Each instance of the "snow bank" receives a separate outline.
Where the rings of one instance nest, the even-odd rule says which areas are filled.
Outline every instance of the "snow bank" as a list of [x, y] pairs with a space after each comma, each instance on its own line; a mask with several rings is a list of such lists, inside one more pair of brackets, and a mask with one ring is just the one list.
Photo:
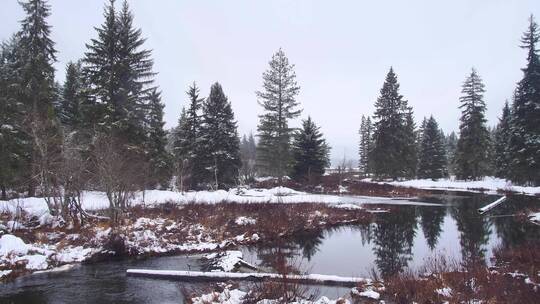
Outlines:
[[[211, 204], [225, 202], [250, 203], [319, 203], [336, 204], [345, 202], [351, 204], [376, 203], [412, 203], [405, 201], [395, 201], [388, 198], [382, 198], [358, 196], [351, 196], [345, 197], [334, 195], [326, 195], [310, 194], [293, 190], [285, 187], [278, 187], [270, 189], [250, 189], [234, 188], [227, 191], [222, 190], [214, 191], [203, 191], [179, 192], [163, 190], [150, 190], [136, 193], [131, 202], [132, 205], [143, 205], [150, 206], [170, 202], [181, 204], [190, 203], [209, 203]], [[14, 214], [23, 210], [31, 216], [35, 216], [39, 218], [41, 223], [44, 224], [53, 221], [49, 215], [47, 206], [43, 198], [33, 198], [28, 198], [16, 199], [8, 201], [0, 201], [0, 212], [4, 211]], [[82, 205], [85, 210], [102, 210], [109, 208], [109, 203], [106, 196], [103, 192], [89, 191], [85, 191], [82, 195]]]
[[[498, 190], [505, 191], [511, 191], [531, 195], [540, 194], [540, 187], [533, 187], [515, 186], [508, 180], [492, 177], [485, 177], [484, 179], [477, 181], [466, 181], [451, 179], [441, 179], [437, 180], [425, 179], [409, 180], [405, 181], [379, 182], [377, 183], [385, 183], [397, 186], [410, 187], [422, 189], [458, 190], [463, 191], [476, 191], [479, 189], [483, 189], [488, 191], [495, 192]], [[366, 179], [363, 181], [371, 181], [370, 179]]]
[[[239, 304], [243, 303], [243, 299], [247, 294], [247, 293], [238, 289], [230, 289], [230, 287], [226, 287], [221, 293], [216, 291], [196, 297], [191, 299], [193, 304]], [[346, 304], [350, 304], [350, 302], [345, 299], [331, 300], [324, 296], [319, 299], [315, 301], [311, 301], [302, 299], [289, 303], [293, 304], [335, 304], [339, 303]], [[257, 302], [257, 304], [278, 304], [284, 302], [280, 299], [264, 299]]]
[[28, 253], [29, 247], [23, 240], [13, 235], [8, 234], [4, 235], [0, 238], [0, 256], [7, 256], [11, 254], [18, 255], [25, 255]]

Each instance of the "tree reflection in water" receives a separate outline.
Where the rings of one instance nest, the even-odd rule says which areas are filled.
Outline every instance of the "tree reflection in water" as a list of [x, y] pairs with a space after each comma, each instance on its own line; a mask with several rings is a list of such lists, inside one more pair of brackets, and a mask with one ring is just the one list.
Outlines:
[[412, 251], [413, 241], [416, 234], [417, 225], [416, 216], [416, 210], [414, 206], [404, 206], [396, 212], [391, 212], [379, 217], [376, 224], [373, 234], [374, 245], [373, 250], [376, 256], [375, 263], [383, 277], [389, 276], [401, 271], [406, 266], [412, 258]]

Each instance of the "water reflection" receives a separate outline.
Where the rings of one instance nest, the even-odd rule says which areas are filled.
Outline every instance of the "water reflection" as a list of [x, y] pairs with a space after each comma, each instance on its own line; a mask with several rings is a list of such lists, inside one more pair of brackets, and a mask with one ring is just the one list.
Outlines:
[[[497, 196], [478, 195], [460, 196], [446, 196], [422, 197], [423, 201], [439, 204], [439, 206], [417, 206], [405, 205], [396, 207], [392, 212], [378, 214], [372, 223], [321, 231], [305, 232], [266, 248], [258, 248], [255, 255], [265, 266], [271, 266], [276, 254], [275, 248], [279, 248], [291, 259], [297, 260], [302, 257], [306, 265], [315, 264], [315, 270], [332, 274], [348, 275], [351, 273], [340, 273], [340, 267], [324, 267], [320, 265], [334, 259], [335, 263], [344, 263], [363, 268], [356, 271], [359, 273], [375, 265], [380, 275], [386, 277], [402, 271], [414, 260], [415, 267], [423, 263], [422, 259], [433, 255], [442, 249], [449, 255], [455, 249], [457, 255], [451, 257], [466, 267], [484, 266], [489, 262], [490, 252], [499, 242], [503, 246], [514, 246], [533, 239], [540, 239], [540, 228], [513, 216], [539, 202], [536, 198], [522, 197], [517, 196], [509, 198], [506, 203], [498, 207], [486, 215], [479, 215], [477, 209], [495, 200]], [[347, 253], [342, 251], [358, 251], [357, 255]], [[336, 249], [336, 244], [342, 247], [341, 251]], [[371, 259], [366, 249], [373, 254]]]

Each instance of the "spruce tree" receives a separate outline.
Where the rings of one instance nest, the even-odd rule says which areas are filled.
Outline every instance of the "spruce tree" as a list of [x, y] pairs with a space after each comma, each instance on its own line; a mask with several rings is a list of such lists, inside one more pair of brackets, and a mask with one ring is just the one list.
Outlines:
[[421, 141], [419, 154], [418, 177], [421, 178], [425, 178], [438, 179], [446, 176], [447, 172], [446, 167], [447, 163], [444, 139], [444, 134], [442, 134], [436, 121], [432, 115], [425, 124]]
[[510, 171], [510, 179], [516, 183], [540, 185], [540, 59], [537, 44], [540, 38], [540, 32], [537, 24], [531, 15], [529, 22], [529, 27], [521, 39], [522, 45], [521, 47], [527, 50], [527, 63], [526, 67], [522, 69], [523, 73], [523, 77], [518, 83], [515, 92], [514, 101], [512, 109], [511, 128], [511, 133], [509, 141], [509, 148], [511, 160]]
[[302, 124], [302, 128], [295, 135], [292, 148], [294, 161], [292, 172], [292, 176], [295, 180], [308, 182], [310, 183], [317, 182], [320, 177], [324, 174], [326, 168], [329, 164], [329, 153], [330, 149], [318, 127], [315, 124], [308, 115], [308, 119], [304, 120]]
[[290, 144], [291, 137], [293, 133], [293, 129], [289, 127], [289, 120], [298, 117], [302, 111], [299, 108], [299, 104], [296, 99], [300, 89], [296, 81], [296, 75], [294, 71], [294, 65], [290, 64], [283, 51], [280, 49], [273, 55], [269, 65], [269, 69], [263, 73], [263, 89], [257, 92], [258, 99], [259, 104], [264, 108], [264, 114], [259, 116], [258, 132], [259, 142], [257, 148], [257, 162], [262, 174], [278, 177], [280, 184], [284, 175], [289, 171], [291, 161]]
[[82, 74], [82, 68], [80, 63], [68, 62], [66, 69], [66, 79], [63, 86], [62, 93], [62, 105], [60, 113], [58, 113], [60, 120], [64, 126], [66, 126], [73, 130], [76, 130], [80, 128], [82, 123], [82, 113], [81, 106], [84, 102], [84, 80]]
[[238, 180], [240, 166], [241, 166], [237, 126], [232, 109], [231, 104], [226, 97], [220, 84], [216, 82], [212, 86], [208, 97], [203, 104], [203, 109], [201, 133], [201, 147], [204, 152], [199, 157], [204, 170], [203, 181], [209, 183], [215, 188], [225, 188], [234, 185]]
[[119, 116], [114, 123], [127, 139], [128, 142], [134, 145], [142, 146], [146, 140], [144, 130], [144, 125], [140, 123], [144, 121], [147, 114], [147, 107], [148, 97], [151, 96], [155, 88], [151, 86], [153, 82], [153, 76], [156, 74], [152, 71], [153, 63], [150, 50], [141, 49], [145, 41], [142, 37], [142, 33], [141, 29], [134, 28], [133, 21], [133, 16], [126, 0], [124, 0], [121, 11], [118, 15], [118, 56], [117, 61], [119, 76], [118, 98], [119, 108], [115, 110], [118, 112]]
[[171, 158], [166, 150], [167, 140], [167, 134], [164, 129], [163, 112], [164, 105], [161, 101], [161, 92], [157, 91], [157, 89], [154, 89], [149, 92], [148, 101], [148, 129], [146, 150], [148, 154], [150, 174], [149, 175], [149, 185], [153, 187], [157, 186], [162, 187], [166, 187], [167, 186], [171, 176]]
[[455, 175], [455, 153], [457, 149], [457, 143], [458, 139], [455, 133], [455, 132], [452, 131], [445, 139], [445, 146], [447, 158], [447, 167], [449, 175]]
[[[23, 131], [27, 136], [26, 147], [27, 162], [30, 168], [28, 179], [28, 196], [34, 196], [35, 186], [42, 183], [39, 179], [44, 177], [39, 173], [40, 159], [45, 156], [41, 152], [46, 150], [38, 148], [38, 140], [47, 141], [47, 154], [59, 153], [58, 145], [51, 140], [60, 138], [58, 123], [57, 124], [54, 103], [57, 96], [57, 90], [54, 79], [55, 72], [53, 64], [56, 60], [56, 51], [51, 37], [51, 28], [46, 19], [50, 16], [50, 7], [45, 0], [29, 0], [28, 2], [20, 2], [27, 16], [21, 21], [21, 29], [17, 34], [16, 67], [19, 78], [15, 85], [19, 91], [18, 100], [25, 108], [25, 114]], [[48, 154], [48, 158], [53, 156]]]
[[0, 200], [7, 200], [7, 190], [15, 188], [18, 179], [23, 176], [22, 172], [27, 171], [26, 163], [27, 147], [27, 137], [23, 131], [23, 123], [25, 116], [25, 109], [23, 104], [18, 101], [18, 93], [16, 89], [20, 74], [16, 68], [17, 63], [16, 54], [18, 39], [14, 37], [7, 42], [3, 42], [0, 46], [0, 163], [2, 167], [0, 171]]
[[460, 108], [462, 112], [460, 120], [460, 135], [458, 140], [455, 158], [456, 168], [456, 176], [460, 179], [468, 179], [477, 180], [485, 175], [488, 169], [487, 151], [489, 147], [489, 132], [486, 126], [486, 121], [484, 113], [486, 108], [483, 98], [484, 86], [480, 77], [474, 68], [470, 73], [463, 85]]
[[369, 158], [372, 163], [372, 170], [376, 177], [383, 178], [391, 178], [395, 179], [399, 177], [409, 176], [412, 166], [408, 161], [415, 161], [411, 158], [416, 158], [412, 147], [415, 143], [414, 138], [414, 123], [412, 120], [412, 113], [402, 95], [399, 94], [399, 85], [397, 77], [392, 68], [390, 68], [378, 98], [375, 104], [373, 140], [373, 147], [370, 152]]
[[187, 189], [191, 187], [191, 172], [188, 159], [189, 157], [188, 153], [190, 152], [185, 149], [187, 145], [187, 139], [188, 133], [185, 131], [189, 128], [186, 127], [187, 121], [187, 112], [183, 106], [178, 122], [178, 125], [173, 131], [171, 138], [171, 149], [174, 160], [175, 172], [177, 176], [177, 185], [182, 192]]
[[403, 171], [401, 175], [407, 178], [415, 178], [418, 161], [417, 136], [416, 125], [414, 121], [413, 115], [412, 108], [408, 107], [405, 101], [404, 105], [405, 107], [404, 112], [405, 120], [403, 129], [401, 129], [402, 133], [401, 141], [402, 153], [401, 157], [402, 159], [402, 163], [404, 166]]
[[510, 167], [510, 163], [509, 144], [509, 140], [511, 132], [510, 128], [511, 126], [511, 111], [508, 102], [506, 102], [503, 108], [502, 114], [499, 120], [498, 124], [495, 131], [495, 140], [494, 144], [495, 156], [495, 177], [505, 178], [509, 176]]
[[104, 13], [105, 20], [101, 27], [96, 28], [98, 36], [87, 45], [88, 50], [85, 55], [84, 64], [85, 73], [91, 85], [91, 94], [94, 98], [94, 109], [90, 112], [101, 117], [97, 119], [95, 126], [104, 131], [111, 132], [117, 137], [121, 138], [125, 141], [128, 148], [141, 151], [145, 144], [145, 119], [148, 109], [147, 105], [149, 93], [154, 89], [151, 85], [153, 81], [151, 51], [142, 49], [141, 48], [145, 41], [141, 36], [141, 30], [133, 27], [133, 16], [125, 0], [122, 9], [118, 14], [115, 9], [115, 1], [111, 0]]
[[27, 16], [21, 21], [21, 29], [18, 33], [18, 56], [21, 79], [20, 87], [23, 95], [22, 101], [32, 113], [45, 115], [52, 110], [52, 104], [55, 94], [54, 74], [55, 70], [52, 64], [56, 61], [56, 51], [54, 47], [54, 42], [50, 39], [51, 31], [51, 27], [46, 20], [50, 15], [50, 7], [45, 0], [29, 0], [28, 2], [20, 2]]
[[359, 156], [359, 167], [360, 173], [367, 177], [370, 172], [369, 152], [372, 147], [372, 129], [371, 120], [369, 116], [362, 116], [361, 122], [360, 133]]
[[201, 161], [201, 157], [206, 152], [201, 149], [201, 127], [202, 119], [200, 111], [205, 98], [199, 97], [199, 89], [194, 81], [186, 93], [189, 99], [189, 107], [187, 111], [183, 109], [179, 122], [178, 128], [178, 132], [173, 144], [173, 148], [176, 165], [183, 173], [186, 178], [183, 184], [186, 188], [191, 188], [196, 186], [199, 182], [204, 174], [204, 166]]
[[111, 0], [104, 10], [104, 22], [100, 27], [96, 27], [97, 34], [97, 38], [91, 39], [90, 43], [86, 44], [87, 51], [83, 60], [85, 77], [87, 77], [90, 85], [89, 93], [92, 98], [85, 106], [85, 110], [88, 118], [92, 118], [92, 128], [98, 128], [104, 131], [113, 131], [113, 122], [118, 120], [120, 108], [119, 101], [119, 91], [120, 79], [118, 63], [118, 55], [119, 25], [117, 21], [114, 0]]
[[255, 168], [256, 158], [256, 145], [254, 137], [250, 132], [249, 137], [244, 134], [240, 143], [240, 151], [242, 167], [241, 168], [241, 176], [244, 182], [249, 182], [254, 181], [255, 176], [256, 172]]

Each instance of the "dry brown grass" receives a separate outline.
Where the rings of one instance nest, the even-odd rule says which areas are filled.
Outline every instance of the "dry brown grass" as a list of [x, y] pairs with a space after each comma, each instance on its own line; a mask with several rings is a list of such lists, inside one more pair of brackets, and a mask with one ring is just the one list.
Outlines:
[[[471, 303], [479, 299], [487, 303], [514, 303], [527, 304], [538, 303], [540, 296], [540, 285], [538, 281], [538, 269], [540, 265], [538, 244], [531, 244], [510, 249], [500, 249], [495, 251], [495, 262], [497, 266], [490, 269], [482, 266], [471, 269], [465, 269], [455, 261], [449, 260], [442, 256], [438, 256], [428, 261], [424, 267], [417, 271], [407, 270], [390, 278], [385, 281], [386, 289], [386, 295], [398, 304], [405, 303], [440, 303], [446, 301], [450, 303]], [[450, 288], [450, 295], [445, 295], [438, 292], [444, 288]], [[527, 276], [530, 281], [526, 281]]]

